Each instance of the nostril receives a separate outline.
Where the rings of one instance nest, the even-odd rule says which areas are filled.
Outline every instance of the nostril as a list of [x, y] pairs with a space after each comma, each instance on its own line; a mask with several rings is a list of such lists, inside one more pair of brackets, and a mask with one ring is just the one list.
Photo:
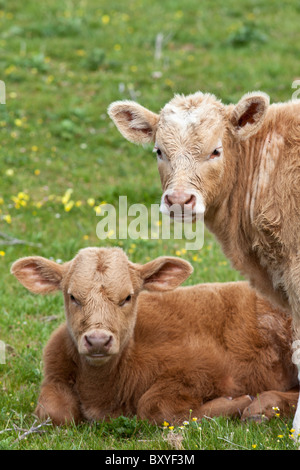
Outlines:
[[111, 348], [113, 344], [114, 338], [113, 340], [113, 335], [106, 332], [95, 332], [90, 334], [84, 335], [84, 347], [86, 351], [90, 354], [102, 354], [100, 353], [106, 354]]
[[105, 349], [107, 349], [108, 350], [111, 346], [112, 345], [113, 337], [114, 336], [110, 335], [107, 341], [104, 345]]
[[171, 206], [172, 205], [172, 201], [170, 199], [168, 195], [165, 195], [165, 199], [164, 197], [165, 203], [169, 206]]
[[166, 194], [164, 198], [165, 203], [170, 207], [176, 204], [182, 207], [184, 206], [188, 206], [192, 208], [196, 205], [196, 197], [194, 194], [182, 192], [175, 192], [171, 194]]
[[90, 349], [93, 345], [91, 341], [87, 335], [84, 336], [85, 343], [88, 349]]
[[195, 195], [191, 194], [189, 198], [183, 203], [186, 205], [190, 205], [192, 207], [196, 206], [195, 205], [196, 199]]

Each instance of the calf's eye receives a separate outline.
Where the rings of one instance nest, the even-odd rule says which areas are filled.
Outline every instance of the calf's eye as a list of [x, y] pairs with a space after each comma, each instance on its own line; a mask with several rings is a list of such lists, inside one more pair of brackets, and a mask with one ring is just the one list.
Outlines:
[[70, 295], [70, 300], [77, 305], [80, 306], [81, 304], [71, 293]]
[[119, 303], [119, 306], [122, 306], [131, 301], [132, 296], [130, 295], [128, 295], [124, 300]]
[[221, 149], [217, 148], [211, 153], [211, 154], [209, 158], [210, 159], [212, 159], [221, 155]]
[[153, 152], [155, 152], [160, 159], [162, 158], [162, 154], [161, 150], [157, 147], [154, 147]]

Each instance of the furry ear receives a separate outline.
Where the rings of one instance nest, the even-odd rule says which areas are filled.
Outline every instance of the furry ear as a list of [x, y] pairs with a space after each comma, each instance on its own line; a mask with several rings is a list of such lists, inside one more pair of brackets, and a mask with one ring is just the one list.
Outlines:
[[19, 281], [25, 287], [30, 291], [37, 294], [46, 294], [60, 289], [63, 273], [63, 266], [55, 262], [39, 256], [33, 256], [31, 257], [22, 258], [13, 263], [11, 268], [11, 272]]
[[193, 268], [190, 263], [182, 259], [173, 257], [159, 257], [141, 266], [140, 267], [139, 272], [143, 282], [143, 289], [151, 291], [162, 291], [171, 290], [177, 287], [185, 281], [190, 276], [193, 271]]
[[257, 133], [263, 123], [269, 104], [269, 96], [262, 92], [252, 92], [244, 95], [234, 108], [230, 117], [230, 120], [233, 126], [235, 133], [239, 139], [244, 140]]
[[111, 104], [108, 109], [108, 113], [110, 117], [114, 122], [122, 135], [128, 140], [134, 143], [141, 144], [153, 142], [155, 139], [156, 129], [159, 118], [159, 116], [133, 101], [118, 101]]

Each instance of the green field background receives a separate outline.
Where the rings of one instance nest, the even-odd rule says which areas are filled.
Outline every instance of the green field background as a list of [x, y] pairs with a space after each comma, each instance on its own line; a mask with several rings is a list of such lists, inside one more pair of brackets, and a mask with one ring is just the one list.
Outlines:
[[185, 251], [185, 240], [117, 239], [99, 240], [96, 234], [97, 214], [104, 202], [117, 206], [120, 194], [128, 196], [128, 204], [141, 203], [149, 206], [160, 201], [161, 188], [152, 146], [138, 147], [124, 140], [108, 117], [106, 108], [113, 100], [134, 99], [157, 113], [176, 93], [192, 93], [199, 90], [213, 93], [225, 103], [237, 102], [245, 92], [261, 90], [269, 94], [272, 102], [290, 100], [295, 90], [292, 85], [300, 76], [300, 1], [256, 0], [237, 1], [179, 0], [134, 0], [122, 1], [86, 0], [10, 1], [0, 0], [0, 80], [4, 81], [6, 104], [0, 104], [0, 233], [0, 340], [7, 344], [5, 364], [0, 364], [0, 448], [17, 449], [265, 449], [286, 449], [295, 446], [290, 438], [291, 421], [278, 418], [258, 426], [253, 423], [242, 424], [237, 420], [216, 419], [200, 421], [192, 419], [180, 429], [151, 425], [123, 417], [110, 423], [85, 424], [75, 427], [56, 429], [44, 427], [45, 433], [30, 432], [26, 438], [22, 435], [34, 425], [33, 413], [42, 377], [42, 349], [51, 333], [64, 319], [62, 296], [40, 297], [28, 293], [10, 274], [11, 263], [19, 257], [35, 254], [63, 261], [70, 260], [79, 249], [88, 246], [122, 246], [133, 261], [141, 263], [165, 254], [183, 257], [193, 263], [194, 273], [186, 283], [228, 281], [240, 279], [222, 253], [213, 236], [205, 232], [204, 247], [198, 251]]

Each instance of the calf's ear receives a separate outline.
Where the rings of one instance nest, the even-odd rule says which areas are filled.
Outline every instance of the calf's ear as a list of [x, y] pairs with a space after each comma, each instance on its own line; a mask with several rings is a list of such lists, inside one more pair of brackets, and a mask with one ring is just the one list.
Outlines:
[[22, 258], [13, 263], [11, 268], [11, 272], [20, 282], [25, 287], [30, 291], [37, 294], [46, 294], [60, 289], [63, 273], [63, 266], [53, 261], [37, 256]]
[[262, 92], [252, 92], [244, 95], [234, 108], [231, 114], [230, 119], [234, 129], [234, 132], [239, 139], [244, 140], [257, 133], [263, 123], [269, 104], [269, 96]]
[[193, 268], [190, 263], [182, 259], [174, 257], [160, 257], [141, 266], [140, 267], [140, 273], [143, 283], [143, 289], [151, 291], [162, 291], [171, 290], [177, 287], [185, 281], [190, 276], [193, 271]]
[[128, 101], [118, 101], [111, 104], [108, 109], [108, 113], [110, 117], [114, 122], [122, 135], [128, 140], [134, 143], [141, 144], [153, 142], [155, 139], [156, 129], [159, 118], [159, 116], [133, 101]]

